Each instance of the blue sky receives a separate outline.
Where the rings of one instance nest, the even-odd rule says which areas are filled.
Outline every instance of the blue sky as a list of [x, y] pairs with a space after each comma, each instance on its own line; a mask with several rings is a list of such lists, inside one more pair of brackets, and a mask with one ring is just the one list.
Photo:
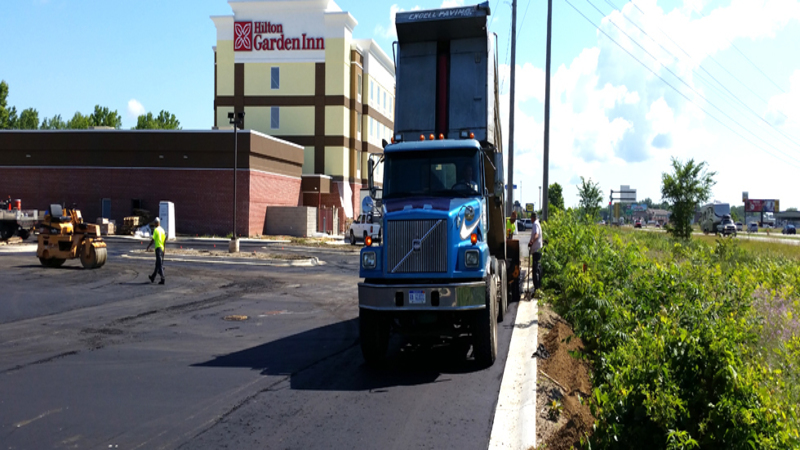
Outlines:
[[[705, 161], [717, 173], [713, 199], [738, 204], [743, 190], [753, 198], [779, 198], [783, 207], [800, 207], [800, 190], [795, 180], [800, 168], [800, 2], [796, 0], [638, 0], [626, 3], [620, 0], [553, 0], [553, 31], [550, 181], [563, 184], [567, 205], [577, 204], [577, 184], [581, 175], [599, 182], [606, 198], [609, 190], [625, 183], [639, 190], [639, 197], [660, 198], [660, 178], [672, 157]], [[22, 0], [0, 2], [0, 78], [10, 84], [9, 103], [19, 110], [33, 106], [42, 118], [60, 114], [68, 120], [77, 110], [88, 114], [96, 103], [119, 111], [126, 129], [135, 125], [135, 112], [168, 110], [176, 115], [185, 129], [208, 129], [213, 123], [213, 52], [215, 28], [208, 16], [231, 13], [225, 0], [160, 1]], [[518, 0], [517, 99], [515, 150], [515, 181], [522, 185], [522, 202], [538, 202], [538, 188], [541, 184], [546, 0]], [[462, 5], [462, 0], [401, 0], [389, 1], [337, 0], [338, 5], [357, 19], [356, 38], [373, 38], [391, 55], [392, 11]], [[490, 0], [493, 16], [490, 30], [498, 34], [501, 73], [507, 74], [511, 11], [510, 0]], [[509, 83], [505, 75], [503, 102], [507, 112]], [[598, 30], [596, 26], [638, 58], [640, 63]], [[569, 3], [586, 15], [595, 25], [589, 24]]]

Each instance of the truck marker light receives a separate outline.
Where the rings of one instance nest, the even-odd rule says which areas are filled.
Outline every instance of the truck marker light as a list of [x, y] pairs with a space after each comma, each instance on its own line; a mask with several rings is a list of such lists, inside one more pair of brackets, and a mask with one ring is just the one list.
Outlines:
[[444, 135], [440, 133], [439, 136], [439, 140], [443, 140], [444, 139]]
[[392, 144], [396, 143], [395, 137], [393, 135], [391, 138], [391, 142]]
[[435, 139], [434, 134], [430, 134], [429, 138], [431, 141]]
[[368, 247], [372, 245], [372, 238], [371, 236], [367, 236], [365, 240], [365, 245], [368, 246]]
[[469, 135], [470, 139], [474, 139], [474, 133], [470, 132]]
[[473, 245], [475, 245], [477, 241], [477, 235], [476, 233], [472, 233], [470, 237], [470, 240]]

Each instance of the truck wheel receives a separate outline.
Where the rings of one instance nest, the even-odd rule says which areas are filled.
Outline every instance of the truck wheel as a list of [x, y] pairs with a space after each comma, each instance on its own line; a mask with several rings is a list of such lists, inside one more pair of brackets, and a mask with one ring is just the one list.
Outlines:
[[486, 305], [485, 309], [477, 311], [475, 327], [473, 335], [473, 354], [476, 361], [480, 366], [487, 367], [493, 364], [497, 355], [497, 298], [496, 281], [491, 276], [487, 279], [486, 286]]
[[350, 231], [350, 242], [352, 246], [356, 245], [356, 240], [354, 234], [354, 233], [351, 229]]
[[359, 310], [359, 320], [360, 342], [363, 357], [367, 364], [372, 365], [379, 365], [384, 361], [388, 347], [390, 325], [384, 314], [380, 312], [361, 308]]
[[364, 231], [363, 236], [363, 240], [365, 246], [366, 244], [366, 243], [368, 235], [367, 231]]
[[9, 223], [0, 222], [0, 240], [4, 241], [9, 239], [15, 235], [16, 229], [16, 224], [13, 225]]
[[499, 305], [498, 312], [498, 322], [502, 322], [507, 312], [508, 302], [508, 289], [507, 276], [506, 261], [499, 261], [499, 272], [498, 277], [500, 280], [499, 298], [498, 301]]

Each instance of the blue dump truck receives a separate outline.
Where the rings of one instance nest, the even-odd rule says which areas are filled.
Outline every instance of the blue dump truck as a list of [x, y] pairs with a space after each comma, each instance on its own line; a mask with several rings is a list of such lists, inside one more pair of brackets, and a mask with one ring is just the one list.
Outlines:
[[384, 142], [384, 153], [368, 160], [369, 189], [376, 194], [375, 173], [382, 173], [382, 242], [369, 242], [360, 253], [359, 313], [361, 350], [368, 365], [384, 361], [391, 333], [446, 340], [471, 339], [473, 359], [483, 366], [493, 365], [497, 354], [497, 324], [505, 315], [509, 298], [519, 298], [519, 265], [517, 241], [506, 240], [503, 167], [496, 55], [492, 39], [487, 32], [488, 2], [477, 6], [397, 13], [395, 128], [391, 144]]

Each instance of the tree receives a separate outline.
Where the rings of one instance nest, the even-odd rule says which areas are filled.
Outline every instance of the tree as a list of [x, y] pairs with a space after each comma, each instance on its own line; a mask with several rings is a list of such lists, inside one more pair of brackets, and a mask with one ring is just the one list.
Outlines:
[[673, 173], [662, 173], [662, 198], [669, 201], [672, 206], [672, 213], [666, 230], [676, 238], [689, 239], [692, 231], [691, 220], [698, 205], [708, 199], [715, 182], [713, 178], [717, 172], [707, 172], [705, 162], [695, 163], [694, 159], [690, 159], [684, 164], [677, 159], [673, 157], [672, 162]]
[[119, 129], [122, 123], [120, 115], [118, 114], [116, 110], [110, 111], [108, 107], [100, 107], [100, 105], [96, 105], [93, 112], [89, 117], [92, 126], [104, 126]]
[[581, 175], [581, 184], [578, 188], [580, 200], [580, 207], [584, 216], [588, 216], [593, 221], [596, 219], [601, 207], [600, 207], [603, 197], [598, 183], [593, 183], [590, 178], [588, 181]]
[[654, 202], [648, 197], [649, 198], [645, 198], [641, 203], [645, 204], [646, 205], [648, 209], [652, 209], [656, 206]]
[[181, 129], [180, 124], [175, 115], [168, 112], [169, 111], [162, 110], [156, 118], [150, 111], [145, 115], [140, 115], [137, 119], [137, 125], [133, 128], [138, 130], [149, 129], [165, 129], [172, 130]]
[[80, 112], [76, 112], [72, 118], [67, 122], [66, 127], [68, 129], [88, 129], [92, 124], [90, 116], [83, 116]]
[[61, 130], [67, 128], [67, 123], [64, 122], [60, 114], [57, 114], [50, 119], [44, 118], [40, 126], [40, 129], [45, 130]]
[[3, 79], [0, 83], [0, 129], [9, 129], [9, 120], [10, 112], [7, 107], [7, 99], [9, 92], [9, 88], [7, 83]]
[[562, 188], [559, 183], [554, 183], [549, 186], [548, 195], [549, 206], [550, 211], [558, 210], [556, 211], [564, 211], [564, 201], [563, 197]]
[[34, 130], [39, 128], [39, 122], [38, 111], [33, 108], [27, 108], [21, 112], [16, 128], [23, 130]]

